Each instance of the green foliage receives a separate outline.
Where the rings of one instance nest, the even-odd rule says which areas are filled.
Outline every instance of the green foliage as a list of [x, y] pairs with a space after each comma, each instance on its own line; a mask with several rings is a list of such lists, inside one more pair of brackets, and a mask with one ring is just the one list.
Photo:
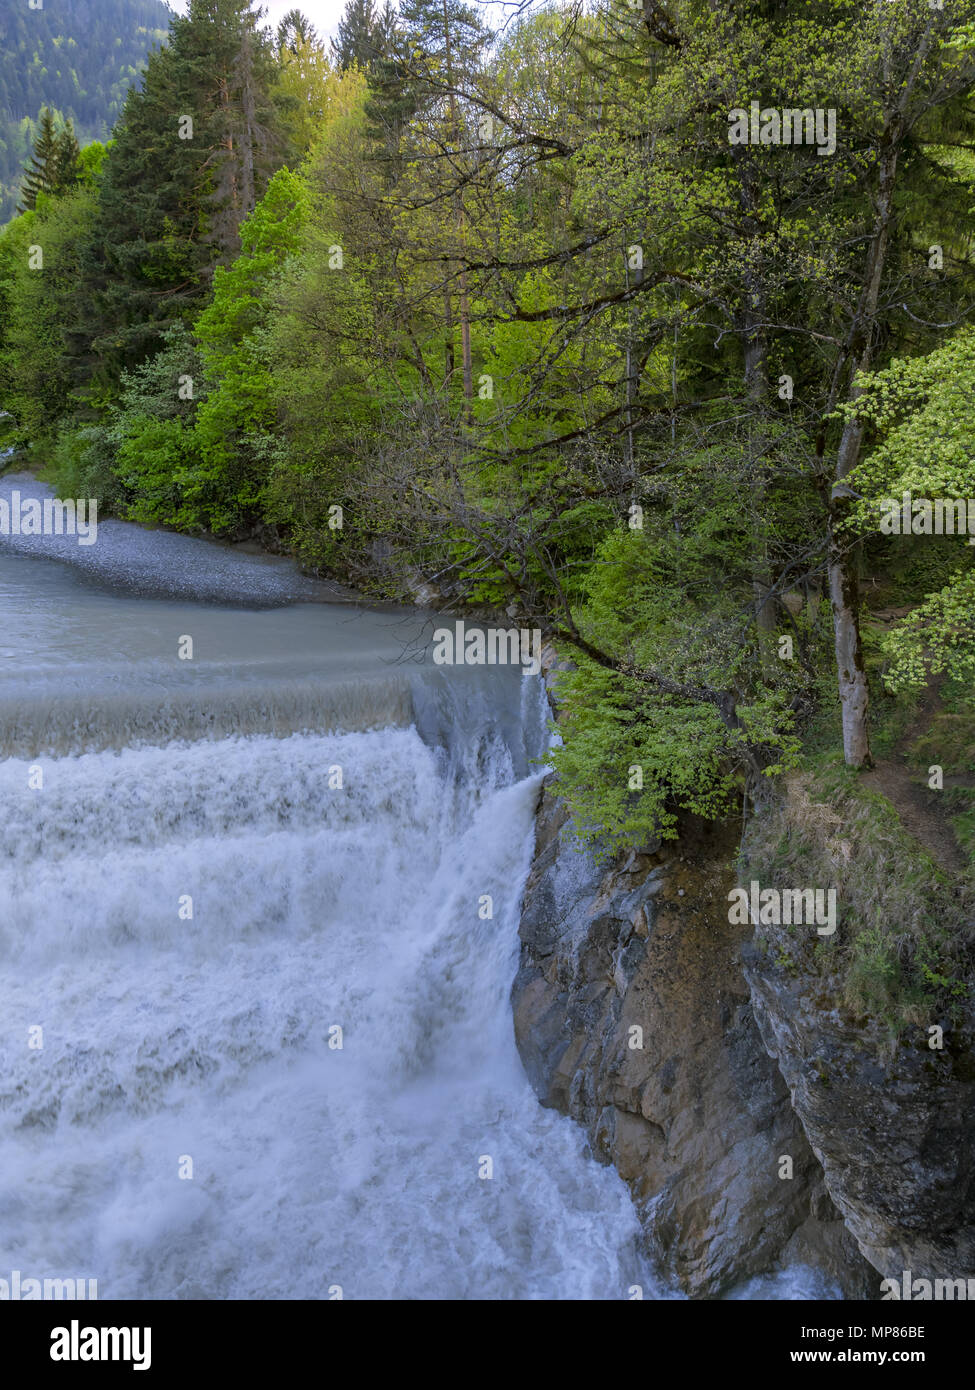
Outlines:
[[888, 637], [885, 644], [890, 664], [884, 677], [890, 690], [918, 689], [926, 684], [929, 676], [939, 676], [950, 671], [952, 675], [969, 680], [975, 676], [975, 574], [968, 573], [939, 592], [931, 595], [905, 618]]
[[368, 70], [389, 54], [395, 28], [395, 11], [389, 0], [381, 7], [372, 0], [347, 0], [346, 7], [330, 45], [330, 52], [337, 66], [344, 71], [354, 66]]
[[192, 430], [178, 417], [163, 419], [128, 413], [117, 446], [115, 472], [132, 500], [122, 510], [127, 519], [148, 523], [165, 523], [181, 529], [190, 529], [199, 524], [205, 511], [205, 498], [202, 511], [198, 462]]
[[15, 419], [20, 439], [26, 441], [51, 428], [68, 409], [75, 378], [67, 341], [78, 316], [78, 287], [81, 265], [81, 249], [95, 216], [95, 197], [91, 189], [79, 189], [58, 199], [39, 194], [38, 209], [20, 216], [0, 234], [0, 259], [5, 305], [0, 343], [0, 390], [3, 406]]
[[[856, 631], [854, 576], [862, 537], [865, 572], [914, 609], [891, 635], [866, 628], [864, 670], [890, 683], [879, 717], [931, 672], [972, 673], [972, 554], [959, 543], [955, 559], [875, 534], [876, 499], [900, 488], [972, 496], [974, 339], [966, 332], [943, 346], [937, 324], [961, 322], [975, 292], [971, 237], [975, 59], [955, 41], [972, 18], [972, 0], [864, 6], [848, 0], [725, 6], [542, 8], [492, 36], [463, 0], [407, 0], [394, 12], [350, 0], [330, 62], [316, 33], [295, 11], [273, 32], [243, 0], [192, 0], [126, 100], [110, 144], [81, 151], [70, 189], [53, 177], [0, 240], [0, 403], [61, 479], [88, 483], [123, 516], [186, 529], [269, 538], [373, 594], [404, 599], [429, 584], [457, 609], [486, 604], [547, 633], [576, 668], [563, 676], [558, 776], [581, 832], [604, 851], [676, 833], [682, 815], [720, 816], [761, 801], [772, 779], [794, 764], [803, 732], [826, 751], [838, 737], [833, 621]], [[827, 158], [805, 143], [733, 145], [726, 114], [757, 99], [765, 106], [837, 110], [839, 141]], [[896, 988], [897, 953], [869, 921], [862, 942], [863, 996], [879, 1006]], [[852, 461], [856, 419], [867, 455], [842, 502], [832, 487]], [[851, 597], [849, 618], [831, 612], [823, 584], [829, 567]], [[25, 252], [40, 240], [52, 275], [30, 280]], [[933, 226], [945, 255], [940, 270], [928, 265]]]
[[[709, 594], [706, 606], [690, 599], [674, 581], [675, 551], [665, 538], [649, 538], [639, 531], [614, 531], [602, 545], [586, 581], [587, 601], [579, 623], [581, 634], [614, 658], [610, 669], [582, 652], [573, 656], [577, 668], [560, 676], [557, 688], [565, 709], [559, 728], [565, 742], [552, 753], [560, 790], [572, 807], [578, 832], [606, 852], [676, 834], [681, 811], [712, 818], [727, 814], [740, 796], [749, 756], [761, 749], [770, 755], [764, 770], [769, 776], [794, 764], [799, 747], [784, 685], [767, 684], [761, 674], [760, 653], [742, 650], [731, 607]], [[720, 701], [702, 696], [700, 691], [721, 691], [748, 678], [751, 665], [751, 691], [730, 723]]]
[[[975, 331], [967, 328], [942, 346], [921, 357], [895, 360], [886, 370], [863, 379], [859, 399], [845, 410], [868, 423], [879, 438], [876, 446], [854, 474], [853, 483], [863, 499], [858, 505], [856, 519], [861, 528], [883, 526], [881, 502], [886, 498], [900, 506], [905, 493], [918, 500], [975, 499]], [[883, 643], [888, 663], [884, 678], [891, 691], [919, 689], [932, 677], [950, 673], [970, 680], [975, 670], [975, 578], [967, 533], [957, 538], [933, 535], [912, 540], [915, 547], [955, 551], [955, 573], [943, 584], [927, 592], [907, 617], [893, 628]]]
[[42, 478], [54, 487], [60, 497], [92, 497], [98, 499], [100, 513], [124, 513], [126, 499], [116, 470], [117, 444], [110, 426], [90, 424], [76, 428], [63, 427], [54, 434], [43, 437], [33, 448], [33, 459]]
[[99, 423], [62, 431], [50, 454], [49, 474], [59, 487], [66, 487], [75, 495], [95, 496], [122, 517], [147, 523], [202, 529], [204, 524], [194, 488], [198, 486], [198, 460], [192, 428], [197, 402], [181, 393], [181, 381], [203, 381], [202, 363], [191, 335], [179, 324], [166, 332], [161, 350], [141, 366], [122, 376], [120, 401], [108, 409]]
[[[380, 429], [384, 382], [365, 346], [373, 329], [373, 305], [365, 277], [347, 261], [341, 274], [333, 267], [336, 231], [321, 231], [318, 224], [306, 233], [301, 259], [292, 260], [276, 285], [273, 319], [269, 331], [271, 393], [287, 444], [270, 477], [267, 496], [269, 516], [290, 531], [299, 554], [307, 561], [339, 568], [357, 562], [344, 552], [357, 551], [361, 563], [370, 535], [382, 530], [382, 521], [369, 502], [361, 460]], [[342, 506], [345, 523], [341, 530], [328, 524], [333, 506]]]
[[971, 926], [971, 875], [960, 883], [948, 881], [944, 872], [906, 831], [888, 799], [865, 788], [831, 751], [807, 759], [803, 773], [789, 778], [782, 800], [764, 817], [750, 823], [743, 845], [741, 880], [756, 878], [764, 885], [822, 884], [834, 886], [843, 911], [835, 938], [810, 938], [803, 947], [806, 969], [820, 972], [828, 990], [841, 992], [837, 1001], [858, 1015], [877, 1018], [894, 1038], [929, 1021], [971, 994], [973, 940]]
[[130, 91], [101, 172], [96, 223], [86, 245], [82, 294], [88, 309], [81, 346], [99, 380], [110, 385], [159, 346], [164, 331], [176, 321], [188, 322], [203, 306], [210, 290], [214, 265], [229, 262], [239, 249], [239, 226], [253, 210], [282, 154], [281, 121], [274, 94], [277, 71], [270, 38], [260, 28], [247, 0], [192, 0], [188, 17], [172, 17], [168, 45], [151, 53], [140, 89]]
[[37, 137], [23, 182], [21, 211], [35, 210], [40, 194], [58, 195], [70, 190], [78, 183], [81, 171], [79, 146], [70, 119], [58, 129], [53, 112], [46, 106], [42, 113]]
[[278, 449], [274, 434], [276, 415], [267, 330], [270, 294], [279, 268], [297, 251], [308, 214], [309, 196], [305, 180], [284, 168], [274, 175], [263, 199], [241, 229], [242, 251], [230, 268], [217, 267], [212, 302], [197, 320], [194, 331], [201, 351], [207, 382], [207, 394], [196, 415], [194, 436], [197, 464], [186, 502], [196, 507], [197, 522], [216, 532], [243, 532], [260, 517], [263, 489]]
[[137, 80], [151, 47], [165, 37], [171, 13], [161, 0], [61, 0], [31, 9], [25, 0], [0, 0], [0, 211], [0, 225], [12, 216], [21, 195], [22, 168], [37, 140], [44, 108], [51, 108], [59, 125], [71, 118], [81, 143], [105, 139], [118, 116], [130, 85]]

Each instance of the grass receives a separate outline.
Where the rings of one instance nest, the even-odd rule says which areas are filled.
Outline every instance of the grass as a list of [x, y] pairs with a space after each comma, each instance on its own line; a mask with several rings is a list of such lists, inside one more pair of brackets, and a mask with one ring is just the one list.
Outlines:
[[913, 740], [909, 752], [910, 759], [918, 768], [925, 771], [933, 764], [941, 765], [946, 775], [975, 777], [975, 700], [968, 685], [946, 677], [939, 690], [939, 705], [925, 730]]
[[[840, 922], [835, 937], [820, 937], [805, 928], [773, 928], [772, 950], [782, 957], [799, 955], [803, 969], [818, 973], [830, 995], [854, 1015], [878, 1018], [892, 1038], [947, 1013], [953, 1016], [975, 983], [975, 786], [945, 788], [944, 810], [971, 865], [961, 879], [949, 874], [905, 828], [894, 805], [843, 763], [837, 706], [822, 707], [807, 729], [801, 768], [782, 781], [780, 799], [769, 812], [751, 823], [743, 844], [742, 882], [754, 877], [768, 886], [836, 888]], [[931, 708], [931, 698], [877, 696], [872, 707], [871, 743], [877, 757], [888, 758], [899, 752], [924, 775], [932, 763], [943, 765], [946, 774], [975, 772], [975, 705], [966, 690], [946, 682], [926, 727], [917, 728], [923, 707]]]

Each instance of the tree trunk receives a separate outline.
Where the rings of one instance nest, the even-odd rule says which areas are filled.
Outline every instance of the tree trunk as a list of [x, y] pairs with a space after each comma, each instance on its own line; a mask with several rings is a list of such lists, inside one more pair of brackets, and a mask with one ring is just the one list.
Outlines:
[[446, 330], [445, 355], [445, 391], [449, 391], [455, 367], [454, 340], [453, 336], [454, 328], [449, 281], [444, 284], [443, 290], [444, 306], [444, 314]]
[[[775, 600], [771, 598], [771, 578], [763, 518], [766, 487], [761, 455], [765, 452], [766, 433], [764, 425], [764, 413], [767, 408], [767, 343], [763, 320], [764, 310], [764, 296], [755, 278], [748, 276], [749, 303], [743, 323], [745, 381], [747, 393], [756, 410], [759, 429], [751, 434], [752, 447], [759, 461], [751, 498], [753, 566], [752, 588], [756, 625], [760, 635], [768, 638], [778, 630]], [[766, 650], [763, 658], [766, 664], [774, 660]]]
[[[763, 662], [766, 666], [773, 661], [767, 640], [776, 630], [775, 601], [770, 598], [771, 582], [763, 517], [766, 486], [762, 456], [765, 451], [765, 416], [768, 406], [766, 301], [765, 287], [757, 270], [748, 270], [745, 276], [745, 301], [737, 327], [743, 347], [745, 389], [758, 423], [757, 430], [751, 433], [751, 446], [759, 462], [750, 499], [752, 543], [752, 587], [756, 626], [763, 641]], [[736, 149], [739, 172], [739, 203], [743, 214], [742, 225], [745, 233], [757, 239], [761, 229], [758, 224], [759, 188], [755, 170], [745, 150]]]
[[[468, 404], [468, 419], [470, 420], [469, 405], [473, 397], [473, 380], [470, 317], [466, 269], [462, 269], [459, 278], [459, 302], [461, 334], [463, 387], [465, 400]], [[463, 223], [460, 224], [463, 238]]]
[[[634, 408], [637, 395], [633, 345], [634, 335], [634, 310], [631, 303], [627, 308], [627, 320], [625, 354], [624, 420], [625, 424], [624, 443], [624, 463], [627, 485], [632, 489], [636, 484], [634, 433]], [[643, 274], [641, 267], [633, 267], [634, 273], [631, 281], [628, 249], [624, 240], [622, 251], [624, 262], [625, 287], [628, 293], [633, 285], [640, 285]]]
[[[834, 626], [834, 645], [842, 716], [845, 764], [857, 768], [872, 766], [867, 721], [869, 690], [863, 660], [859, 621], [859, 546], [843, 536], [840, 529], [849, 507], [848, 490], [841, 485], [860, 459], [863, 425], [854, 417], [845, 422], [838, 448], [834, 483], [829, 508], [828, 579]], [[881, 152], [878, 187], [877, 220], [870, 248], [862, 298], [850, 338], [854, 366], [848, 398], [854, 401], [859, 393], [857, 375], [868, 370], [872, 362], [874, 326], [889, 239], [898, 156], [899, 121], [893, 121]]]
[[829, 587], [834, 623], [834, 645], [841, 705], [844, 758], [848, 766], [860, 768], [872, 766], [867, 721], [869, 694], [863, 659], [859, 620], [858, 547], [844, 548], [831, 531], [829, 546]]
[[250, 34], [244, 34], [241, 58], [241, 87], [242, 129], [239, 143], [241, 160], [240, 190], [241, 222], [252, 213], [256, 205], [256, 187], [254, 167], [254, 149], [256, 138], [255, 100], [251, 40]]

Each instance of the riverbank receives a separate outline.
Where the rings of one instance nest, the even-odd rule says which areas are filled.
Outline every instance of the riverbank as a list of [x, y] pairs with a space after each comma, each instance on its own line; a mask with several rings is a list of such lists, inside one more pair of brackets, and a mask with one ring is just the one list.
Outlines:
[[[77, 537], [66, 535], [0, 535], [0, 550], [57, 560], [118, 591], [142, 597], [164, 597], [245, 606], [281, 606], [303, 602], [360, 603], [362, 598], [336, 582], [303, 575], [293, 561], [264, 551], [249, 544], [242, 548], [211, 538], [190, 537], [171, 531], [103, 517], [97, 519], [97, 541], [93, 544], [79, 544]], [[15, 493], [43, 502], [56, 497], [53, 489], [30, 472], [8, 471], [0, 477], [0, 498], [9, 502]]]

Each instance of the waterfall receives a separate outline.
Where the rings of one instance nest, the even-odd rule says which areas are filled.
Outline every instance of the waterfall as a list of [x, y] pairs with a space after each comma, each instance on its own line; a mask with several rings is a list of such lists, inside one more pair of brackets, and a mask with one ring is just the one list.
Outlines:
[[[626, 1298], [633, 1283], [655, 1296], [628, 1191], [615, 1173], [587, 1158], [582, 1130], [536, 1102], [515, 1050], [508, 997], [517, 962], [519, 901], [531, 854], [544, 720], [539, 682], [513, 671], [446, 671], [394, 662], [402, 632], [371, 668], [356, 647], [402, 616], [331, 612], [313, 604], [264, 613], [161, 604], [92, 590], [50, 562], [0, 556], [7, 615], [19, 592], [26, 607], [3, 633], [12, 668], [0, 684], [4, 747], [0, 794], [8, 815], [0, 850], [0, 958], [4, 960], [0, 1073], [0, 1268], [32, 1277], [94, 1278], [102, 1298], [409, 1298]], [[199, 659], [180, 667], [165, 649], [181, 633], [196, 633]], [[23, 617], [46, 594], [42, 635]]]

